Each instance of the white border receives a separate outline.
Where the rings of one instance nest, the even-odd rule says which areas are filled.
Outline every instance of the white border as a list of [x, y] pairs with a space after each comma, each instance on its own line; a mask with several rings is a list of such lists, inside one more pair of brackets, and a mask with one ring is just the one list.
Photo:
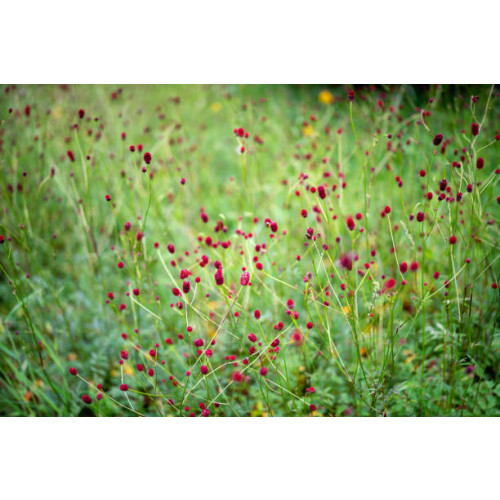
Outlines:
[[340, 419], [301, 418], [257, 419], [155, 419], [125, 418], [105, 419], [81, 418], [11, 419], [0, 419], [0, 437], [2, 445], [0, 459], [1, 495], [7, 499], [44, 498], [70, 500], [89, 497], [130, 499], [163, 497], [175, 499], [247, 498], [282, 499], [335, 498], [342, 494], [354, 499], [449, 499], [494, 498], [498, 490], [498, 460], [499, 436], [497, 419], [452, 418]]

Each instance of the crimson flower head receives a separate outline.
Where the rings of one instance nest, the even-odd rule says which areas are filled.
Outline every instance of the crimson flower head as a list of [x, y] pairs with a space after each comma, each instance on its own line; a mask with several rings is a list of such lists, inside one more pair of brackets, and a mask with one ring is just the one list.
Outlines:
[[78, 373], [76, 368], [74, 367], [70, 367], [69, 369], [69, 373], [74, 376], [78, 375], [76, 374]]
[[353, 102], [355, 99], [355, 91], [353, 90], [349, 90], [348, 94], [348, 98], [350, 102]]
[[151, 153], [147, 152], [143, 156], [145, 163], [149, 165], [151, 163], [152, 157]]
[[433, 140], [433, 145], [437, 146], [440, 145], [443, 139], [443, 134], [439, 133], [437, 134], [436, 134]]
[[384, 290], [389, 290], [393, 288], [396, 284], [396, 282], [394, 278], [387, 279], [384, 285]]
[[79, 109], [78, 114], [80, 119], [83, 119], [85, 115], [85, 111], [83, 109]]
[[219, 286], [223, 285], [224, 281], [223, 275], [221, 269], [218, 269], [215, 274], [215, 281], [218, 286]]
[[346, 253], [339, 256], [339, 263], [341, 267], [348, 270], [352, 270], [353, 265], [353, 261], [352, 260], [351, 255]]
[[243, 272], [240, 279], [240, 283], [242, 286], [246, 286], [248, 285], [250, 280], [250, 276], [249, 272], [245, 272], [247, 271]]
[[479, 133], [479, 124], [477, 123], [472, 123], [471, 128], [471, 132], [473, 136], [477, 136]]
[[68, 150], [67, 153], [68, 158], [73, 162], [75, 161], [74, 153], [70, 150]]
[[348, 217], [346, 221], [347, 222], [347, 226], [350, 231], [353, 231], [355, 227], [355, 223], [353, 218], [352, 217]]

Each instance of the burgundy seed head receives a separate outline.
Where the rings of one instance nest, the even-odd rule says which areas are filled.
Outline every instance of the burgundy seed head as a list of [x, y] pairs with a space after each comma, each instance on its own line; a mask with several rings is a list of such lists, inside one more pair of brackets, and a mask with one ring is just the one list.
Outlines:
[[221, 269], [218, 269], [215, 274], [215, 281], [218, 286], [219, 286], [223, 285], [224, 281], [224, 280]]
[[437, 146], [440, 145], [443, 139], [443, 134], [439, 133], [437, 134], [436, 134], [433, 140], [433, 145]]
[[243, 272], [240, 279], [240, 283], [242, 286], [246, 286], [248, 285], [250, 280], [250, 276], [249, 272], [245, 272], [247, 271]]

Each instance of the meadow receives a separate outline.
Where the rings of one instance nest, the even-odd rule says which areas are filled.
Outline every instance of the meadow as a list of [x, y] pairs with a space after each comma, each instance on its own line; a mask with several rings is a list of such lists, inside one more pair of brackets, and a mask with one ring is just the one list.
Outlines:
[[191, 416], [195, 417], [500, 416], [499, 222], [500, 218], [500, 95], [497, 86], [397, 85], [189, 85], [121, 86], [93, 85], [1, 85], [0, 102], [0, 416]]

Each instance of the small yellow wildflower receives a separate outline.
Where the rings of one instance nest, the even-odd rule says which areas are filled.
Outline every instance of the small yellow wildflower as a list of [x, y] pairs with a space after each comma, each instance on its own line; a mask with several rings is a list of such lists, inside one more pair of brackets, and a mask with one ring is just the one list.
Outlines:
[[307, 125], [302, 128], [302, 134], [307, 137], [309, 137], [313, 135], [314, 134], [314, 130], [311, 125]]
[[222, 104], [219, 102], [215, 102], [210, 105], [211, 112], [218, 113], [222, 108]]
[[324, 90], [319, 93], [319, 101], [324, 104], [332, 104], [334, 101], [334, 96], [328, 90]]

